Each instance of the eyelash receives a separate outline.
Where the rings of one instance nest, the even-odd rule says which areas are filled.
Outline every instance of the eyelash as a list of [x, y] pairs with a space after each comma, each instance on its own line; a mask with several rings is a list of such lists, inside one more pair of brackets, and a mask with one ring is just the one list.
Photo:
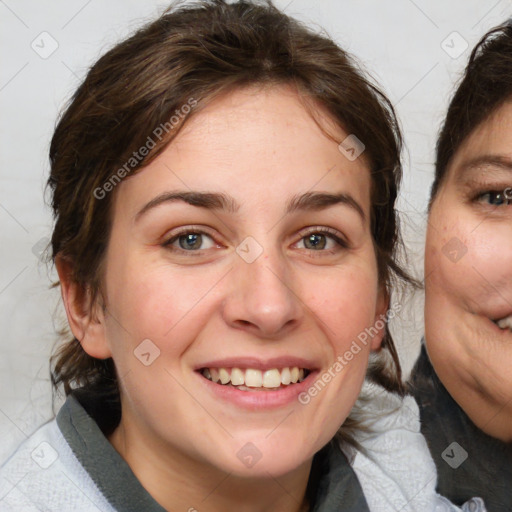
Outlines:
[[[187, 250], [173, 246], [172, 244], [178, 241], [181, 236], [192, 234], [199, 235], [205, 235], [211, 239], [216, 246], [221, 245], [217, 243], [212, 235], [200, 228], [188, 227], [182, 229], [176, 233], [170, 238], [161, 244], [162, 247], [176, 253], [198, 256], [202, 255], [207, 249], [191, 250]], [[335, 249], [325, 249], [316, 251], [312, 249], [305, 248], [304, 250], [313, 252], [333, 253], [337, 250], [342, 249], [348, 249], [349, 245], [347, 241], [340, 237], [337, 231], [331, 228], [318, 226], [307, 228], [307, 231], [303, 231], [299, 233], [300, 237], [299, 242], [304, 240], [308, 236], [315, 234], [316, 235], [324, 235], [328, 238], [331, 238], [339, 247]]]

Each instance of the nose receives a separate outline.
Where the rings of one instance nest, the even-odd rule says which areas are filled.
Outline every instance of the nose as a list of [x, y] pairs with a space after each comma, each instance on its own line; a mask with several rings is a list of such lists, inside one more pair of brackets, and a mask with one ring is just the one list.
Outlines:
[[230, 291], [223, 304], [223, 317], [227, 324], [234, 328], [245, 330], [260, 338], [273, 338], [281, 336], [296, 328], [302, 321], [304, 314], [304, 307], [298, 296], [291, 286], [291, 274], [282, 258], [276, 257], [272, 258], [263, 254], [255, 261], [249, 264], [241, 258], [237, 261], [231, 273]]

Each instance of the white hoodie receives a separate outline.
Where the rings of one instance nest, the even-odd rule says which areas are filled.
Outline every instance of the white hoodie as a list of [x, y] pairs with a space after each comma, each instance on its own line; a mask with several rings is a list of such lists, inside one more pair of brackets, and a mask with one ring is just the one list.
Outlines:
[[425, 439], [420, 431], [420, 419], [418, 405], [412, 396], [402, 398], [385, 390], [380, 386], [366, 381], [350, 416], [361, 425], [354, 437], [364, 450], [360, 451], [340, 441], [340, 447], [347, 457], [359, 479], [371, 512], [454, 512], [458, 511], [471, 512], [486, 512], [485, 506], [481, 498], [473, 498], [460, 509], [436, 493], [437, 474], [435, 464], [431, 456]]

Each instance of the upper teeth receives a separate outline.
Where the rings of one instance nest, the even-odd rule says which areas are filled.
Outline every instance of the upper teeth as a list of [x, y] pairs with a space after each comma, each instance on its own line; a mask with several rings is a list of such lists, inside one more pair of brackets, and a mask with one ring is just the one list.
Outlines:
[[512, 330], [512, 315], [509, 316], [504, 318], [497, 321], [496, 323], [501, 329], [505, 329], [507, 328]]
[[303, 380], [305, 376], [305, 370], [297, 367], [288, 367], [280, 369], [275, 368], [263, 371], [256, 369], [249, 368], [245, 369], [235, 368], [206, 368], [202, 370], [202, 375], [214, 382], [220, 382], [225, 385], [230, 383], [234, 386], [244, 386], [256, 388], [260, 387], [269, 388], [277, 388], [281, 386], [299, 382]]

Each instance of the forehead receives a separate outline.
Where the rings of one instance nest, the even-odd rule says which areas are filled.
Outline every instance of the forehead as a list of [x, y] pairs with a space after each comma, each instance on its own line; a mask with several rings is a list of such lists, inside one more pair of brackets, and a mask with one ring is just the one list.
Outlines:
[[338, 143], [348, 136], [320, 105], [310, 104], [315, 112], [316, 122], [295, 90], [287, 86], [275, 86], [271, 88], [254, 87], [236, 90], [217, 98], [190, 118], [176, 137], [156, 160], [138, 173], [123, 182], [118, 192], [123, 196], [123, 202], [137, 203], [165, 189], [215, 190], [240, 197], [240, 203], [250, 205], [253, 200], [265, 203], [279, 202], [285, 204], [287, 197], [311, 190], [349, 190], [358, 201], [369, 207], [370, 174], [364, 156], [350, 162], [339, 150]]
[[490, 117], [474, 129], [457, 151], [448, 170], [448, 179], [444, 183], [459, 183], [484, 173], [499, 172], [510, 169], [512, 162], [512, 102], [508, 101], [494, 112]]
[[[309, 158], [314, 152], [317, 159], [324, 153], [324, 161], [339, 160], [340, 153], [336, 141], [340, 142], [348, 135], [322, 106], [308, 98], [300, 95], [287, 85], [263, 89], [254, 87], [247, 89], [237, 90], [215, 100], [196, 116], [191, 118], [173, 144], [176, 151], [187, 149], [189, 155], [198, 156], [206, 151], [220, 156], [224, 153], [248, 156], [273, 157], [278, 161], [280, 154], [285, 154], [291, 162], [298, 162], [304, 157]], [[360, 170], [364, 156], [354, 166], [345, 157], [343, 167], [349, 170]]]

